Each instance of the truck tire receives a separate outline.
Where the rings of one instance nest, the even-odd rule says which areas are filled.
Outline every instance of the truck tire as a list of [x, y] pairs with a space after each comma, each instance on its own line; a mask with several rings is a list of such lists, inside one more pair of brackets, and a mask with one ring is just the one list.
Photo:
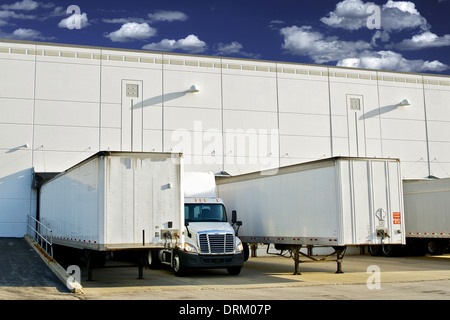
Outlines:
[[381, 254], [381, 245], [369, 245], [368, 247], [368, 251], [371, 256], [380, 256]]
[[244, 258], [244, 262], [246, 262], [249, 258], [250, 253], [249, 252], [249, 247], [248, 243], [243, 243], [243, 248]]
[[381, 248], [381, 252], [384, 257], [394, 257], [399, 255], [399, 250], [400, 250], [399, 246], [395, 245], [382, 245]]
[[175, 275], [180, 277], [186, 275], [187, 270], [186, 269], [185, 267], [181, 265], [179, 256], [176, 252], [174, 255], [173, 262], [173, 271]]
[[430, 255], [442, 255], [444, 251], [444, 249], [440, 241], [438, 240], [433, 239], [429, 239], [426, 243], [426, 247], [427, 251]]
[[410, 238], [406, 238], [406, 242], [405, 249], [406, 254], [412, 256], [423, 256], [426, 254], [426, 250], [425, 246], [421, 240], [422, 239]]

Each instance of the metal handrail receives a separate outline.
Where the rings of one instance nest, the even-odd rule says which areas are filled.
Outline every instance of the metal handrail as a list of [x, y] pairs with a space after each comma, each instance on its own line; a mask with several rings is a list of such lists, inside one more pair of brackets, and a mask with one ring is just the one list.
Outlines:
[[[53, 237], [52, 234], [52, 230], [30, 215], [27, 215], [28, 219], [27, 232], [41, 247], [43, 249], [53, 258], [53, 250], [52, 241]], [[34, 232], [34, 235], [31, 233]]]

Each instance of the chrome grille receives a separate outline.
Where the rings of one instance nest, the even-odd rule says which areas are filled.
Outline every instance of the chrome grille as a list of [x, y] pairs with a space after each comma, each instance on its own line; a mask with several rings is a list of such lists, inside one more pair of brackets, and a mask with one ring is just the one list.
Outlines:
[[234, 252], [234, 235], [229, 233], [225, 234], [216, 234], [200, 233], [199, 236], [199, 245], [201, 253], [206, 254], [225, 254]]

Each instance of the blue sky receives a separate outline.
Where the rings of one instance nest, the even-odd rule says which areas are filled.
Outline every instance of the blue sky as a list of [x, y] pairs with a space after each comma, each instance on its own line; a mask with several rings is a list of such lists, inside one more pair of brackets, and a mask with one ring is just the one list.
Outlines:
[[[444, 74], [450, 75], [450, 29], [448, 25], [450, 10], [450, 0], [381, 1], [349, 0], [336, 1], [328, 0], [307, 1], [279, 0], [238, 0], [220, 1], [191, 0], [147, 1], [129, 0], [125, 1], [47, 0], [0, 0], [0, 38], [120, 48], [254, 59], [318, 64], [412, 72]], [[81, 11], [66, 13], [69, 5], [76, 5]]]

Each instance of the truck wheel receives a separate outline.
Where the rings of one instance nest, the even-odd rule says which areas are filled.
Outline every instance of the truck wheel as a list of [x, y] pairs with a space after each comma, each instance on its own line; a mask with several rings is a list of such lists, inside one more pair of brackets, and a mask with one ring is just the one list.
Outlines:
[[381, 254], [381, 245], [369, 245], [368, 247], [368, 251], [371, 256], [380, 256]]
[[246, 262], [249, 258], [249, 247], [248, 243], [243, 243], [243, 247], [244, 251], [243, 249], [244, 257], [244, 262]]
[[398, 246], [394, 245], [382, 245], [381, 250], [382, 255], [386, 257], [394, 257], [399, 255], [399, 250]]
[[173, 271], [176, 276], [184, 276], [186, 273], [186, 268], [182, 266], [181, 267], [180, 259], [178, 254], [175, 254], [173, 261]]
[[228, 267], [227, 270], [230, 275], [239, 275], [241, 271], [242, 267]]
[[444, 250], [440, 242], [436, 240], [428, 240], [427, 243], [426, 247], [429, 254], [432, 255], [442, 255]]

